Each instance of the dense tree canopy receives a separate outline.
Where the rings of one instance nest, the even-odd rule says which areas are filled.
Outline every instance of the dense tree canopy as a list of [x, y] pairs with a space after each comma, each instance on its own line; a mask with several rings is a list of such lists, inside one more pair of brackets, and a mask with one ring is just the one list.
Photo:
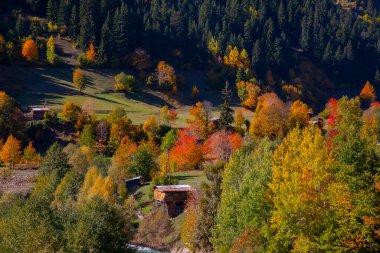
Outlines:
[[[178, 54], [173, 53], [172, 49], [178, 49], [194, 63], [205, 64], [204, 53], [209, 50], [215, 56], [230, 52], [226, 58], [228, 64], [245, 68], [251, 62], [256, 70], [260, 72], [267, 69], [288, 66], [297, 61], [297, 53], [302, 51], [309, 57], [324, 63], [327, 67], [333, 66], [340, 70], [343, 78], [351, 78], [357, 75], [374, 77], [379, 64], [377, 60], [380, 52], [379, 34], [380, 30], [376, 20], [378, 12], [370, 0], [363, 11], [358, 8], [349, 11], [329, 0], [318, 1], [314, 0], [301, 2], [294, 0], [279, 1], [275, 0], [267, 1], [256, 0], [242, 1], [230, 0], [226, 1], [210, 0], [202, 1], [198, 0], [169, 2], [164, 0], [157, 0], [147, 3], [142, 0], [121, 3], [110, 0], [82, 1], [51, 0], [47, 1], [28, 0], [33, 12], [40, 14], [44, 12], [48, 19], [58, 24], [67, 26], [70, 36], [78, 40], [82, 48], [86, 49], [92, 42], [96, 46], [100, 46], [100, 56], [103, 61], [111, 61], [112, 57], [123, 55], [141, 46], [154, 56], [168, 56], [179, 61]], [[150, 66], [149, 56], [139, 48], [134, 54], [142, 56], [138, 58], [134, 57], [134, 64], [141, 70]], [[364, 16], [358, 19], [357, 14]]]

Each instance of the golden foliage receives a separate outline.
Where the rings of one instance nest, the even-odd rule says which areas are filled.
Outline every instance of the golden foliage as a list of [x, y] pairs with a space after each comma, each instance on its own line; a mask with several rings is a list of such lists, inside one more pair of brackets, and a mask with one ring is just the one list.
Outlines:
[[238, 110], [237, 109], [236, 114], [234, 118], [234, 123], [235, 129], [238, 133], [242, 134], [244, 132], [243, 125], [245, 124], [245, 120], [246, 120], [243, 114], [242, 110]]
[[370, 82], [368, 81], [367, 81], [364, 86], [360, 93], [360, 97], [364, 102], [369, 103], [374, 102], [376, 99], [376, 93], [374, 88]]
[[28, 146], [24, 149], [22, 161], [23, 160], [24, 164], [25, 162], [29, 167], [32, 165], [38, 165], [40, 161], [40, 157], [37, 152], [35, 148], [33, 147], [32, 142], [29, 142]]
[[150, 119], [145, 120], [144, 124], [143, 125], [143, 130], [147, 135], [150, 140], [153, 140], [156, 135], [156, 134], [158, 130], [159, 124], [158, 126], [157, 120], [155, 115], [152, 115], [150, 118]]
[[237, 88], [239, 97], [242, 102], [240, 103], [244, 106], [252, 109], [256, 107], [258, 101], [258, 97], [261, 91], [260, 87], [257, 86], [250, 82], [241, 81], [237, 83], [236, 84]]
[[76, 88], [81, 92], [86, 88], [86, 84], [85, 77], [83, 71], [79, 68], [78, 68], [74, 70], [73, 75], [73, 83]]
[[240, 53], [236, 46], [234, 47], [233, 48], [230, 44], [227, 48], [227, 52], [225, 56], [224, 57], [224, 64], [237, 68], [241, 68], [244, 70], [248, 69], [250, 65], [250, 62], [248, 54], [246, 50], [244, 48]]
[[184, 216], [184, 220], [181, 232], [181, 240], [183, 245], [193, 251], [195, 250], [195, 246], [193, 242], [195, 241], [196, 232], [199, 209], [199, 207], [194, 199], [192, 199], [187, 202], [187, 206], [186, 211]]
[[295, 127], [297, 126], [302, 127], [306, 126], [306, 125], [310, 119], [309, 113], [313, 112], [312, 111], [306, 104], [299, 100], [296, 100], [292, 105], [290, 108], [289, 117], [289, 121], [290, 127]]
[[110, 177], [103, 178], [98, 171], [96, 167], [92, 167], [87, 172], [81, 189], [78, 201], [80, 204], [87, 200], [91, 199], [94, 196], [99, 196], [101, 197], [110, 203], [115, 204], [115, 199], [114, 195], [116, 188]]
[[96, 53], [95, 48], [93, 44], [94, 43], [91, 43], [88, 50], [86, 52], [86, 57], [87, 61], [91, 62], [91, 63], [95, 62]]
[[127, 168], [130, 163], [132, 160], [133, 156], [137, 150], [137, 146], [136, 143], [132, 142], [127, 136], [124, 136], [121, 141], [114, 155], [114, 162], [116, 166], [123, 168]]
[[7, 138], [7, 140], [1, 149], [0, 156], [1, 160], [6, 164], [7, 164], [10, 169], [14, 169], [15, 165], [20, 161], [21, 157], [21, 152], [20, 150], [21, 146], [21, 142], [11, 135]]
[[219, 43], [214, 37], [211, 37], [211, 38], [208, 44], [208, 48], [211, 53], [215, 56], [217, 56], [217, 54], [218, 54], [220, 50]]
[[208, 108], [205, 108], [204, 104], [201, 102], [197, 102], [196, 104], [192, 106], [190, 110], [190, 114], [193, 118], [193, 120], [188, 119], [187, 122], [190, 126], [191, 129], [205, 136], [209, 134], [210, 131], [209, 126], [209, 113]]
[[288, 110], [287, 106], [276, 94], [272, 93], [267, 93], [259, 97], [258, 102], [255, 113], [255, 118], [252, 120], [250, 128], [250, 133], [256, 137], [260, 137], [259, 138], [267, 136], [276, 137], [284, 137], [288, 130]]
[[38, 49], [37, 45], [34, 40], [30, 39], [27, 39], [23, 45], [22, 50], [22, 54], [26, 59], [27, 61], [31, 62], [35, 62], [37, 61], [39, 56], [38, 53]]
[[173, 67], [165, 62], [166, 61], [160, 61], [156, 69], [155, 75], [159, 85], [160, 86], [162, 87], [169, 86], [173, 92], [174, 93], [178, 92], [177, 91], [177, 79], [175, 71]]
[[[329, 188], [332, 177], [330, 170], [333, 161], [321, 131], [317, 128], [306, 128], [303, 130], [296, 128], [289, 133], [283, 142], [275, 152], [273, 158], [273, 174], [272, 181], [269, 186], [273, 193], [272, 197], [274, 208], [272, 219], [272, 227], [277, 231], [279, 237], [285, 237], [285, 240], [293, 240], [298, 237], [304, 235], [309, 236], [304, 240], [295, 240], [300, 246], [305, 247], [305, 240], [314, 239], [313, 234], [317, 234], [321, 224], [326, 218], [328, 210], [326, 207], [326, 199], [329, 194]], [[292, 231], [289, 233], [282, 233], [287, 230]]]
[[287, 100], [296, 101], [294, 100], [299, 100], [302, 94], [302, 91], [296, 87], [292, 85], [288, 84], [290, 85], [286, 85], [282, 86], [282, 91], [285, 93], [286, 97]]
[[79, 104], [75, 102], [71, 101], [69, 101], [65, 103], [63, 107], [62, 116], [66, 121], [77, 121], [79, 117], [79, 116], [82, 112], [82, 110]]

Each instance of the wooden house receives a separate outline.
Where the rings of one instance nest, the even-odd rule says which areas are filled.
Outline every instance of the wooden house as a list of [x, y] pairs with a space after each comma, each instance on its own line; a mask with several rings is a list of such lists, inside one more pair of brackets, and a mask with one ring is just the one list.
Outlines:
[[28, 121], [39, 121], [44, 119], [44, 115], [45, 113], [50, 111], [50, 108], [44, 107], [40, 107], [42, 108], [31, 108], [30, 112], [24, 114], [25, 119]]
[[172, 218], [177, 216], [183, 212], [185, 207], [185, 202], [189, 197], [195, 190], [191, 186], [187, 185], [168, 185], [166, 186], [154, 186], [154, 209], [163, 208], [167, 211], [168, 215]]

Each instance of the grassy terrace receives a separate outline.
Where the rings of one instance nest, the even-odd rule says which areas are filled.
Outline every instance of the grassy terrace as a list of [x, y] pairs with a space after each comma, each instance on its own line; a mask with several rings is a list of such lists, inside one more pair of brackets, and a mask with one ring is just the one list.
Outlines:
[[[113, 109], [120, 106], [125, 108], [129, 116], [135, 124], [141, 123], [152, 115], [158, 115], [163, 105], [176, 108], [179, 114], [179, 118], [176, 126], [181, 127], [186, 126], [186, 121], [189, 117], [189, 106], [195, 102], [188, 98], [191, 91], [191, 87], [196, 84], [200, 87], [201, 93], [200, 101], [205, 99], [209, 100], [215, 105], [221, 104], [220, 93], [213, 91], [209, 91], [205, 89], [205, 77], [203, 72], [187, 72], [181, 73], [187, 81], [180, 91], [178, 96], [149, 89], [144, 89], [138, 93], [126, 94], [113, 92], [114, 84], [114, 76], [122, 71], [129, 72], [124, 70], [90, 69], [84, 70], [85, 74], [88, 79], [88, 85], [83, 94], [79, 93], [72, 84], [72, 76], [73, 68], [39, 68], [15, 66], [0, 66], [0, 87], [14, 97], [21, 106], [40, 106], [46, 103], [47, 106], [60, 111], [64, 103], [68, 101], [75, 101], [83, 105], [85, 103], [91, 105], [100, 118]], [[248, 118], [252, 117], [253, 113], [245, 110], [245, 113]], [[218, 108], [214, 107], [214, 116], [218, 116]], [[235, 102], [235, 109], [239, 107]]]
[[[207, 181], [204, 171], [183, 171], [181, 172], [177, 172], [172, 174], [171, 176], [176, 179], [178, 180], [178, 184], [187, 184], [193, 186], [191, 187], [199, 188], [202, 182]], [[150, 184], [146, 184], [138, 190], [135, 194], [136, 196], [140, 196], [139, 202], [144, 205], [143, 206], [142, 210], [143, 214], [144, 214], [150, 211], [151, 209], [150, 200], [151, 202], [150, 194], [151, 186]]]

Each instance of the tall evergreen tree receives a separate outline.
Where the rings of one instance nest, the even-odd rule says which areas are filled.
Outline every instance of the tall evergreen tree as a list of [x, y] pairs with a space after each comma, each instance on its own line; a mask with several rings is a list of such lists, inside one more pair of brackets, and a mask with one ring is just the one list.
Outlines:
[[117, 54], [119, 54], [123, 55], [127, 50], [129, 45], [128, 44], [128, 39], [127, 39], [129, 16], [128, 7], [123, 2], [120, 8], [117, 9], [114, 16], [113, 33], [114, 48]]
[[229, 129], [230, 129], [232, 124], [234, 120], [233, 115], [233, 111], [230, 105], [231, 93], [232, 93], [229, 87], [229, 83], [227, 81], [224, 88], [222, 91], [222, 96], [224, 101], [221, 107], [220, 122], [220, 127], [221, 127], [228, 130]]
[[55, 22], [57, 22], [58, 16], [58, 5], [57, 0], [48, 0], [47, 5], [46, 16], [48, 20]]
[[76, 39], [78, 36], [79, 29], [79, 25], [78, 14], [76, 5], [73, 5], [71, 12], [71, 15], [69, 29], [69, 33], [70, 37]]
[[101, 39], [99, 50], [99, 60], [101, 63], [105, 63], [109, 61], [111, 57], [112, 53], [112, 44], [113, 40], [112, 25], [111, 21], [110, 14], [108, 13], [105, 21], [102, 28]]
[[80, 26], [79, 37], [78, 41], [81, 48], [83, 49], [87, 49], [90, 44], [94, 39], [95, 32], [94, 30], [93, 9], [93, 1], [89, 0], [82, 0], [80, 3]]

